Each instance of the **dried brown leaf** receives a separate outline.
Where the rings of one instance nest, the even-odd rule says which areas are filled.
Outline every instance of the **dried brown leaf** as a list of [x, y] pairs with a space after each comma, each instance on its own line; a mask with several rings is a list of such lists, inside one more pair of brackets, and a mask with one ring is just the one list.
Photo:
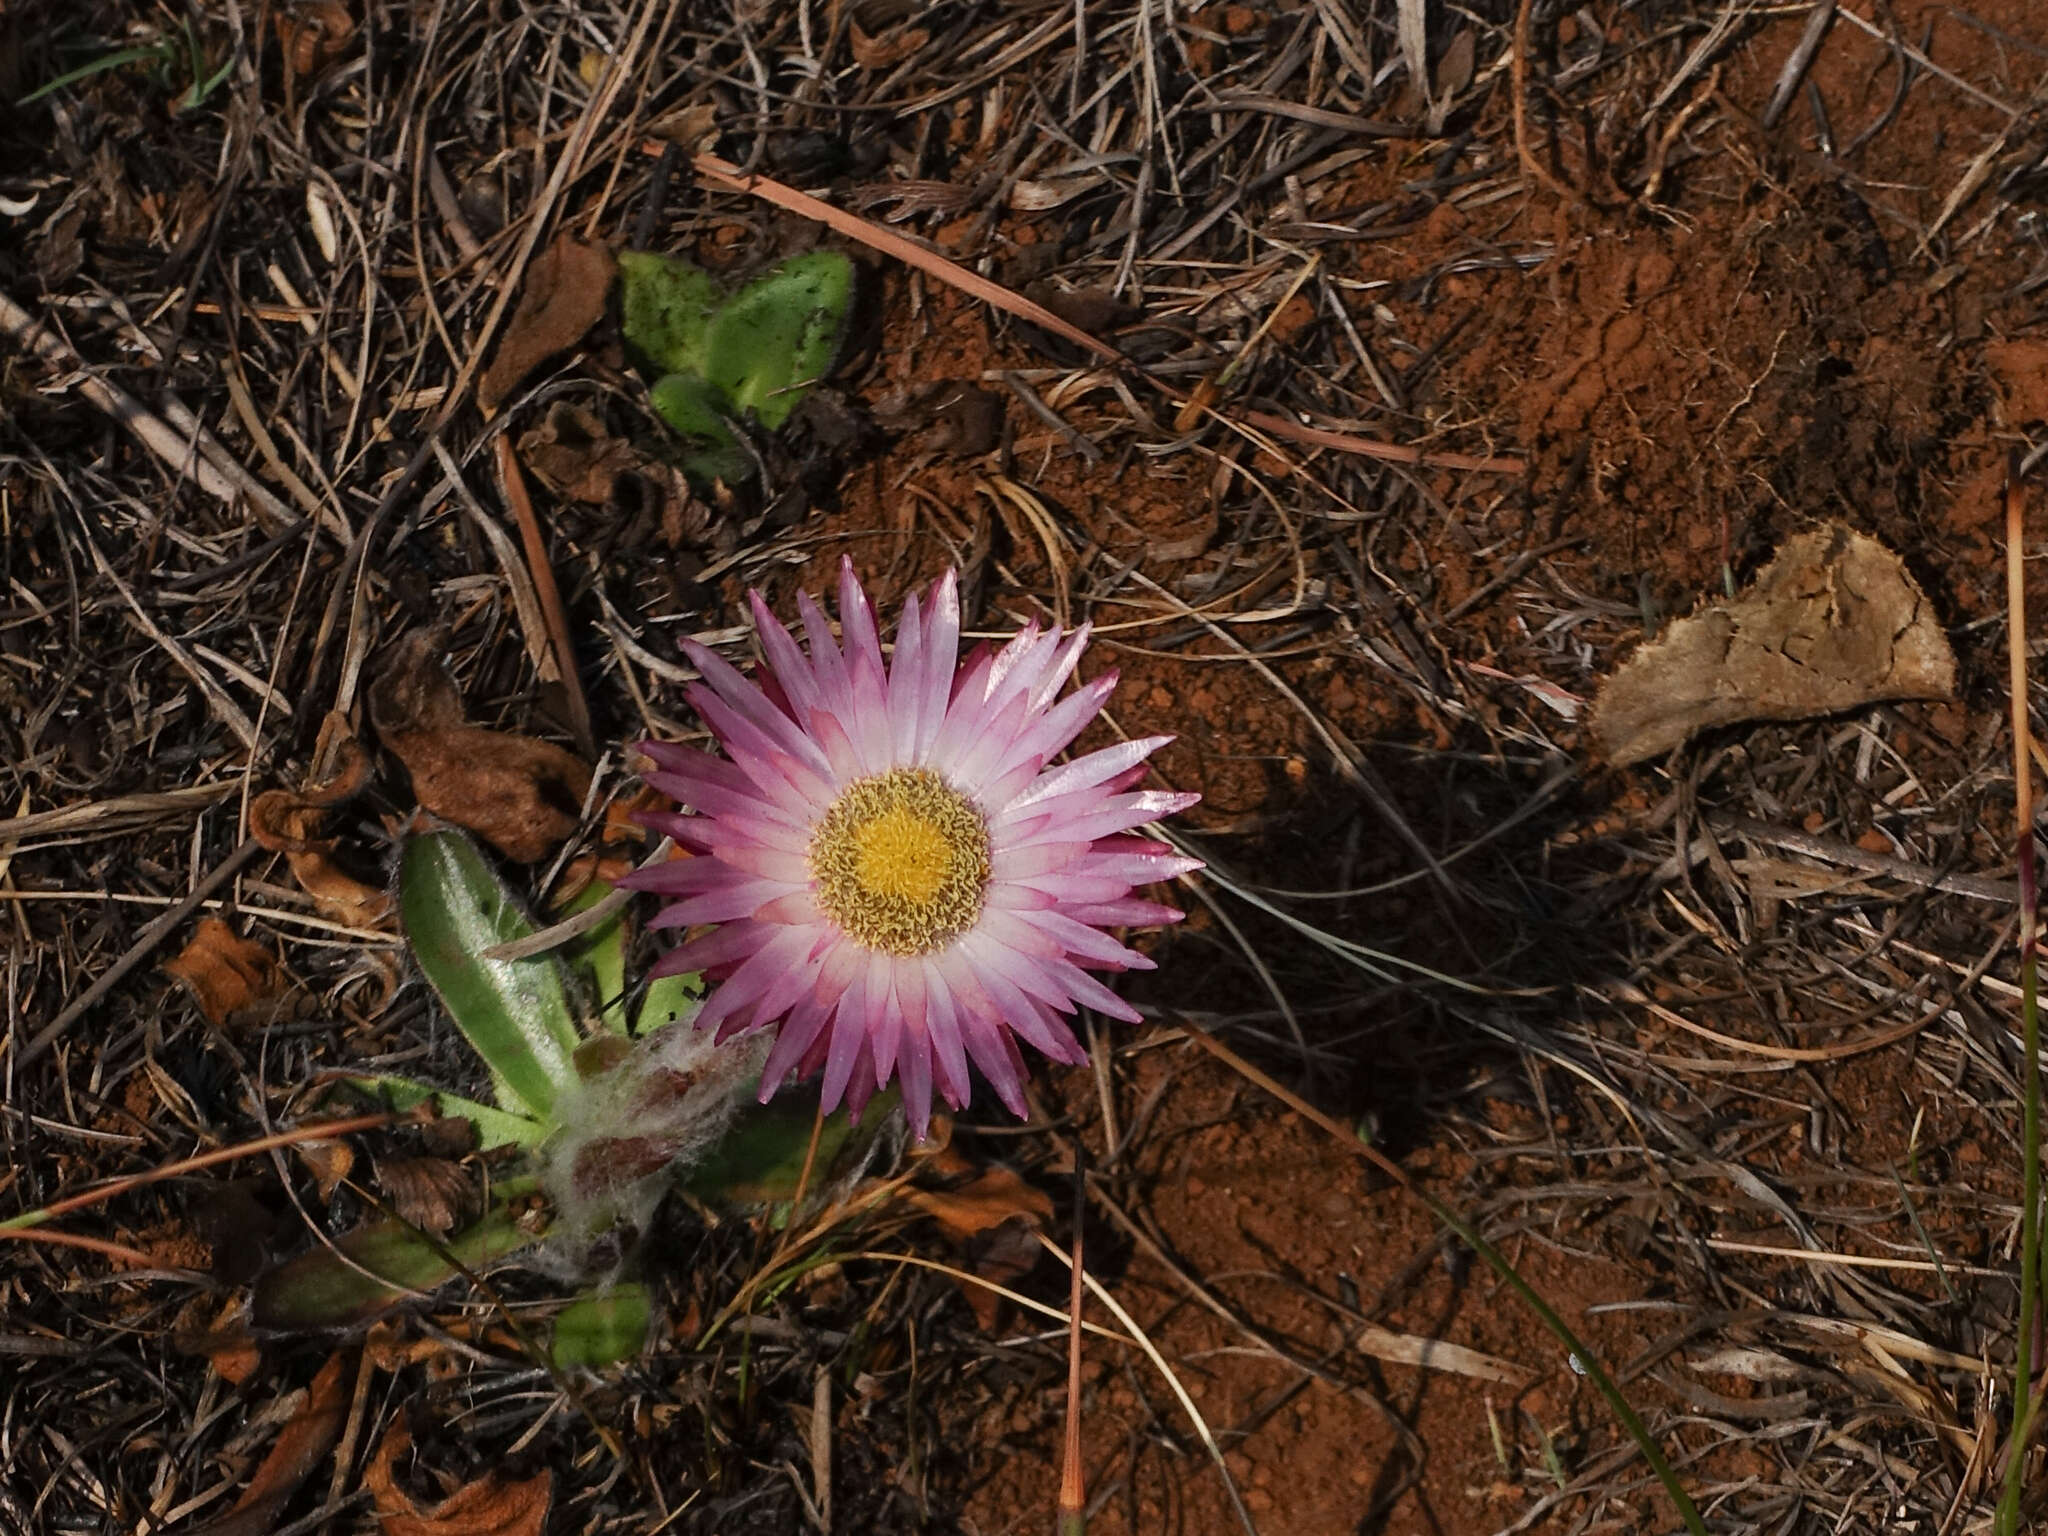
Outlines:
[[277, 998], [284, 988], [280, 962], [273, 952], [262, 944], [240, 937], [225, 920], [210, 916], [202, 919], [186, 949], [162, 966], [165, 972], [187, 985], [206, 1019], [219, 1026], [231, 1016]]
[[435, 1156], [378, 1158], [375, 1167], [377, 1180], [400, 1220], [441, 1237], [475, 1214], [481, 1197], [466, 1171], [457, 1163]]
[[313, 1175], [323, 1201], [330, 1199], [338, 1186], [353, 1170], [355, 1153], [351, 1144], [341, 1139], [311, 1139], [294, 1144], [295, 1154]]
[[204, 1355], [214, 1371], [230, 1384], [240, 1385], [251, 1378], [260, 1364], [260, 1352], [247, 1323], [245, 1297], [230, 1297], [214, 1316], [208, 1317], [209, 1297], [199, 1296], [181, 1313], [172, 1335], [173, 1346], [186, 1355]]
[[380, 1444], [365, 1474], [383, 1536], [542, 1536], [552, 1501], [552, 1476], [547, 1471], [522, 1481], [509, 1481], [493, 1473], [464, 1486], [437, 1504], [424, 1507], [398, 1486], [392, 1466], [411, 1445], [409, 1427], [402, 1409]]
[[322, 836], [329, 811], [353, 799], [369, 781], [369, 758], [342, 715], [331, 712], [322, 724], [310, 781], [299, 790], [274, 789], [256, 797], [250, 808], [250, 834], [269, 851], [284, 853], [299, 883], [324, 916], [352, 927], [371, 929], [382, 926], [392, 913], [390, 895], [347, 874], [332, 861], [337, 839]]
[[624, 438], [614, 436], [593, 412], [566, 402], [558, 402], [541, 425], [521, 438], [517, 449], [524, 466], [558, 497], [610, 509], [624, 526], [640, 515], [653, 515], [670, 545], [694, 540], [706, 530], [709, 509], [694, 495], [682, 471]]
[[1612, 762], [1625, 765], [1657, 755], [1709, 727], [1745, 721], [1802, 719], [1836, 713], [1885, 699], [1950, 699], [1955, 687], [1956, 659], [1933, 609], [1897, 555], [1877, 540], [1832, 522], [1789, 539], [1744, 593], [1673, 624], [1661, 638], [1641, 648], [1609, 678], [1597, 702], [1593, 724]]
[[531, 863], [547, 857], [577, 828], [590, 777], [589, 767], [573, 753], [537, 738], [465, 725], [460, 694], [439, 655], [443, 638], [432, 631], [409, 636], [380, 675], [368, 698], [370, 717], [384, 744], [405, 763], [421, 806], [434, 815], [475, 832], [515, 860]]
[[240, 1498], [224, 1517], [193, 1532], [191, 1536], [267, 1536], [290, 1497], [329, 1456], [341, 1434], [347, 1415], [346, 1364], [344, 1353], [337, 1351], [324, 1363], [292, 1418], [287, 1422]]
[[684, 153], [696, 153], [716, 134], [718, 108], [714, 103], [700, 102], [688, 105], [662, 115], [649, 124], [647, 131], [651, 137], [676, 144]]
[[[972, 1273], [994, 1284], [1004, 1285], [1032, 1269], [1041, 1251], [1038, 1234], [1054, 1215], [1051, 1197], [1027, 1184], [1009, 1168], [988, 1169], [964, 1184], [948, 1190], [907, 1188], [902, 1198], [933, 1218], [961, 1252]], [[985, 1331], [995, 1328], [1001, 1299], [984, 1286], [961, 1283], [961, 1293]], [[971, 1171], [971, 1163], [950, 1148], [931, 1159], [931, 1166], [943, 1174]]]
[[494, 358], [478, 385], [478, 400], [486, 415], [493, 414], [532, 369], [549, 357], [575, 346], [604, 313], [616, 265], [608, 249], [563, 235], [531, 263], [519, 301]]
[[420, 804], [435, 815], [479, 834], [515, 861], [530, 863], [545, 859], [576, 830], [591, 769], [574, 754], [543, 740], [467, 726], [455, 731], [385, 736], [385, 743], [407, 765]]
[[855, 22], [850, 24], [848, 38], [851, 53], [857, 65], [863, 70], [874, 71], [889, 69], [909, 58], [925, 47], [932, 40], [929, 28], [905, 23], [871, 36]]
[[343, 55], [358, 29], [346, 0], [302, 0], [276, 14], [274, 20], [282, 49], [293, 76], [305, 77], [316, 73]]

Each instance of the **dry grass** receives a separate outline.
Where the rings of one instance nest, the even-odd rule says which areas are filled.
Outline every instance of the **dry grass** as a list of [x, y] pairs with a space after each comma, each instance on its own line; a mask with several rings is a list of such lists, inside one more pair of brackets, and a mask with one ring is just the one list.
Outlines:
[[[390, 935], [325, 914], [248, 831], [254, 795], [311, 778], [323, 719], [356, 714], [387, 645], [436, 624], [476, 720], [606, 750], [592, 816], [623, 786], [622, 743], [690, 733], [678, 635], [736, 647], [746, 584], [784, 596], [845, 547], [886, 590], [956, 560], [980, 630], [1090, 618], [1133, 683], [1110, 709], [1120, 730], [1185, 729], [1172, 770], [1212, 791], [1186, 836], [1214, 867], [1143, 1000], [1157, 1033], [1097, 1043], [1095, 1071], [1051, 1086], [1032, 1128], [963, 1123], [962, 1143], [1056, 1187], [1082, 1163], [1105, 1266], [1174, 1296], [1131, 1328], [1205, 1317], [1223, 1340], [1382, 1411], [1401, 1450], [1348, 1522], [1404, 1530], [1424, 1487], [1455, 1529], [1604, 1529], [1646, 1499], [1641, 1468], [1602, 1423], [1563, 1460], [1511, 1418], [1497, 1468], [1520, 1502], [1476, 1514], [1446, 1491], [1486, 1470], [1429, 1464], [1385, 1319], [1452, 1280], [1433, 1233], [1375, 1301], [1328, 1274], [1290, 1275], [1348, 1341], [1334, 1350], [1181, 1261], [1152, 1209], [1174, 1137], [1160, 1107], [1197, 1059], [1176, 1028], [1191, 1017], [1401, 1154], [1443, 1154], [1441, 1192], [1513, 1253], [1624, 1265], [1637, 1295], [1605, 1320], [1641, 1347], [1612, 1364], [1722, 1532], [1984, 1528], [2013, 1344], [2017, 1147], [2012, 781], [1999, 728], [1998, 607], [1970, 604], [1967, 443], [2040, 449], [2038, 420], [1971, 371], [1987, 336], [2037, 330], [2044, 40], [1946, 9], [1921, 24], [1803, 7], [1474, 5], [752, 5], [444, 0], [401, 8], [193, 6], [202, 50], [238, 65], [198, 111], [138, 66], [95, 76], [10, 119], [0, 358], [0, 922], [5, 924], [0, 1216], [279, 1128], [317, 1072], [342, 1065], [461, 1076], [462, 1054]], [[643, 1239], [677, 1328], [644, 1360], [571, 1400], [477, 1301], [447, 1295], [354, 1352], [342, 1470], [313, 1474], [277, 1529], [364, 1528], [360, 1466], [407, 1403], [422, 1467], [551, 1467], [560, 1530], [789, 1531], [830, 1513], [837, 1530], [958, 1529], [1001, 1456], [1057, 1445], [1065, 1330], [982, 1332], [937, 1269], [860, 1260], [822, 1269], [696, 1349], [693, 1327], [758, 1290], [772, 1243], [677, 1209]], [[0, 1246], [0, 1526], [50, 1532], [154, 1529], [222, 1516], [330, 1343], [267, 1340], [259, 1375], [231, 1387], [199, 1349], [257, 1267], [362, 1212], [279, 1151], [244, 1177], [209, 1171], [123, 1196], [94, 1230], [153, 1256], [151, 1269], [40, 1242]], [[931, 253], [923, 269], [877, 259], [878, 320], [840, 403], [764, 450], [757, 493], [680, 511], [535, 501], [546, 561], [517, 545], [508, 448], [565, 401], [652, 436], [645, 395], [602, 332], [482, 419], [472, 393], [535, 257], [557, 233], [691, 252], [743, 271], [821, 237], [812, 222], [692, 167], [701, 148]], [[1621, 649], [1812, 513], [1853, 501], [1938, 590], [1968, 679], [1961, 704], [1722, 733], [1633, 778], [1590, 767], [1583, 704]], [[1747, 271], [1770, 303], [1754, 347], [1719, 332], [1665, 359], [1705, 427], [1681, 478], [1647, 474], [1657, 381], [1616, 377], [1576, 427], [1529, 403], [1557, 335], [1609, 323], [1581, 270], [1604, 240]], [[1884, 305], [1942, 304], [1939, 383], [1837, 410], [1819, 359]], [[263, 1016], [210, 1024], [158, 970], [209, 911], [276, 950], [289, 985]], [[1132, 1366], [1150, 1415], [1125, 1445], [1091, 1445], [1095, 1519], [1139, 1527], [1147, 1477], [1211, 1478], [1175, 1387]], [[34, 6], [0, 23], [0, 89], [17, 96], [166, 16], [92, 3]], [[390, 766], [334, 826], [344, 866], [380, 885], [407, 790]], [[998, 396], [1003, 432], [963, 460], [908, 382], [941, 376]], [[1871, 48], [1882, 111], [1842, 108], [1849, 48]], [[939, 1263], [931, 1232], [883, 1222], [858, 1242]], [[556, 1288], [517, 1272], [495, 1282], [513, 1316], [540, 1316]], [[1225, 1451], [1257, 1434], [1279, 1402], [1204, 1425]], [[1887, 274], [1859, 298], [1828, 286], [1875, 248]], [[556, 582], [575, 667], [540, 623]], [[1826, 196], [1843, 210], [1824, 239], [1797, 206]], [[1001, 291], [1002, 309], [960, 298], [961, 271]], [[1066, 1278], [1041, 1265], [1026, 1292], [1059, 1304]]]

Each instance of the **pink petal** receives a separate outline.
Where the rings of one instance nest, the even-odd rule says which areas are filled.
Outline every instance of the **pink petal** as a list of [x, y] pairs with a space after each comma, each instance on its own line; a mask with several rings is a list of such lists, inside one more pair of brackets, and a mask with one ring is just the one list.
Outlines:
[[822, 925], [825, 920], [812, 892], [805, 889], [786, 892], [764, 902], [754, 915], [757, 921], [768, 924], [789, 925]]
[[[758, 787], [772, 793], [779, 789], [781, 781], [768, 765], [785, 750], [775, 734], [763, 730], [755, 720], [737, 713], [726, 701], [702, 685], [690, 685], [684, 693], [694, 709], [714, 730], [743, 771]], [[790, 753], [821, 774], [830, 774], [830, 764], [815, 740], [802, 736], [797, 751]]]
[[946, 778], [969, 795], [979, 796], [985, 778], [991, 774], [1025, 725], [1028, 701], [1020, 695], [1011, 699], [994, 714], [981, 722], [979, 733], [955, 752], [940, 758]]
[[724, 922], [743, 917], [756, 917], [762, 907], [788, 893], [788, 887], [774, 881], [751, 880], [690, 897], [662, 908], [646, 925], [652, 930]]
[[773, 936], [713, 991], [695, 1020], [698, 1029], [708, 1029], [729, 1017], [742, 1021], [751, 1016], [752, 1007], [778, 982], [787, 977], [809, 948], [809, 937], [801, 931], [786, 929], [765, 930]]
[[1074, 920], [1097, 927], [1150, 927], [1170, 925], [1184, 920], [1185, 913], [1168, 905], [1140, 899], [1119, 899], [1105, 902], [1069, 906], [1063, 909]]
[[873, 1057], [877, 1088], [885, 1086], [895, 1067], [898, 1049], [905, 1025], [904, 1012], [897, 991], [897, 967], [887, 955], [877, 953], [870, 956], [867, 978], [869, 1022], [867, 1032]]
[[951, 683], [957, 664], [961, 616], [956, 572], [949, 566], [934, 588], [927, 617], [924, 644], [924, 676], [920, 684], [913, 673], [912, 680], [920, 693], [918, 709], [919, 731], [913, 746], [913, 761], [926, 761], [949, 704]]
[[998, 883], [1020, 882], [1065, 869], [1092, 851], [1092, 843], [1085, 841], [1057, 843], [1038, 841], [1022, 847], [997, 846], [991, 852], [990, 879]]
[[828, 1112], [841, 1103], [854, 1073], [854, 1067], [867, 1042], [866, 966], [856, 966], [849, 984], [839, 1000], [832, 1026], [821, 1091], [821, 1101]]
[[749, 595], [757, 635], [768, 670], [774, 674], [801, 721], [806, 721], [819, 702], [820, 692], [815, 672], [794, 639], [769, 608], [757, 590]]
[[1032, 757], [1047, 761], [1071, 742], [1097, 714], [1116, 685], [1119, 674], [1115, 669], [1110, 669], [1046, 711], [1010, 742], [1000, 770], [1005, 772], [1014, 764]]
[[926, 1140], [931, 1112], [933, 1067], [931, 1042], [922, 1028], [913, 1030], [906, 1027], [899, 1056], [899, 1081], [903, 1107], [915, 1142], [921, 1144]]
[[1067, 961], [1055, 962], [1050, 974], [1074, 1001], [1115, 1019], [1134, 1024], [1142, 1021], [1142, 1014], [1096, 978]]
[[904, 764], [913, 761], [919, 731], [922, 696], [924, 634], [917, 597], [913, 592], [906, 600], [889, 669], [888, 684], [888, 712], [891, 729], [891, 763]]
[[1025, 1065], [1009, 1032], [990, 1014], [963, 1007], [959, 1013], [963, 1043], [974, 1062], [1006, 1107], [1020, 1120], [1029, 1119], [1029, 1111], [1023, 1088], [1026, 1072]]
[[1078, 866], [1076, 872], [1092, 876], [1124, 879], [1133, 886], [1167, 880], [1203, 868], [1203, 860], [1180, 855], [1164, 845], [1137, 838], [1119, 838], [1098, 845]]
[[1152, 752], [1174, 740], [1172, 735], [1159, 735], [1124, 742], [1092, 752], [1047, 772], [1005, 810], [1007, 814], [1055, 797], [1098, 785], [1144, 762]]
[[841, 724], [837, 713], [821, 710], [812, 717], [812, 728], [817, 741], [830, 763], [835, 783], [842, 786], [866, 775], [865, 765], [860, 753]]
[[807, 886], [811, 879], [810, 867], [804, 856], [752, 843], [736, 838], [714, 841], [710, 849], [713, 856], [734, 868], [755, 876], [780, 882], [789, 887]]
[[938, 968], [928, 960], [919, 961], [926, 991], [926, 1027], [933, 1049], [936, 1080], [949, 1105], [957, 1110], [969, 1101], [971, 1085], [963, 1035], [951, 993]]
[[842, 712], [850, 703], [851, 699], [844, 659], [834, 640], [833, 633], [822, 611], [809, 594], [799, 593], [797, 601], [810, 651], [810, 657], [819, 692], [818, 707]]
[[818, 1038], [829, 1016], [830, 1009], [814, 995], [799, 1000], [779, 1029], [776, 1040], [763, 1067], [760, 1082], [759, 1101], [765, 1104]]
[[1151, 970], [1156, 968], [1156, 963], [1146, 956], [1122, 945], [1099, 929], [1056, 909], [1023, 913], [1018, 920], [1040, 930], [1070, 954], [1096, 966], [1123, 969]]
[[1198, 793], [1179, 793], [1160, 791], [1141, 791], [1135, 793], [1112, 797], [1100, 808], [1062, 819], [1035, 834], [1020, 838], [1010, 846], [1027, 846], [1041, 838], [1057, 837], [1063, 840], [1095, 840], [1153, 822], [1197, 803], [1201, 798]]
[[726, 923], [710, 933], [684, 943], [668, 953], [656, 965], [661, 975], [682, 974], [739, 961], [754, 954], [778, 931], [741, 921]]
[[862, 1036], [846, 1091], [845, 1102], [850, 1119], [857, 1124], [874, 1090], [871, 1047], [867, 1038]]
[[682, 858], [667, 860], [647, 868], [632, 870], [618, 877], [614, 884], [627, 889], [677, 895], [694, 893], [744, 881], [747, 877], [712, 858]]

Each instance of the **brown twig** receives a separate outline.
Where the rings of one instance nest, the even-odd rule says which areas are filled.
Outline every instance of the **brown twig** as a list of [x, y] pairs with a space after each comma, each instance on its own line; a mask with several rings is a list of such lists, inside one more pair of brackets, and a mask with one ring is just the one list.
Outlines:
[[548, 630], [547, 638], [570, 717], [570, 727], [585, 758], [594, 760], [596, 751], [587, 698], [581, 681], [568, 622], [543, 535], [513, 447], [506, 434], [495, 439], [496, 463], [502, 495], [512, 510], [521, 535], [522, 549]]

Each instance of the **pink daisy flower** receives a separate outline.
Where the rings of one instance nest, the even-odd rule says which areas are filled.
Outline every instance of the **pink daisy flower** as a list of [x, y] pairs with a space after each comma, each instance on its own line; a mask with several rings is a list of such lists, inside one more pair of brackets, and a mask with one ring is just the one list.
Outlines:
[[1177, 922], [1179, 910], [1131, 896], [1132, 889], [1201, 867], [1157, 842], [1127, 833], [1197, 802], [1198, 794], [1133, 790], [1165, 736], [1134, 740], [1047, 767], [1096, 715], [1116, 682], [1113, 671], [1057, 700], [1089, 637], [1029, 626], [996, 652], [984, 645], [960, 664], [957, 581], [949, 571], [924, 604], [907, 599], [892, 657], [885, 661], [872, 608], [847, 561], [840, 574], [841, 644], [808, 594], [798, 598], [808, 655], [754, 593], [752, 605], [764, 661], [758, 686], [700, 644], [684, 643], [705, 681], [687, 693], [731, 760], [651, 740], [639, 748], [658, 765], [646, 778], [685, 809], [644, 819], [700, 855], [640, 872], [619, 883], [675, 898], [652, 921], [657, 928], [718, 924], [657, 962], [656, 975], [701, 970], [722, 979], [696, 1020], [721, 1038], [774, 1026], [779, 1031], [761, 1078], [764, 1102], [791, 1075], [823, 1071], [822, 1105], [858, 1110], [895, 1077], [914, 1133], [924, 1139], [935, 1089], [957, 1110], [970, 1100], [970, 1059], [1014, 1114], [1026, 1116], [1019, 1037], [1053, 1060], [1078, 1065], [1087, 1057], [1061, 1016], [1081, 1004], [1130, 1023], [1140, 1015], [1088, 971], [1153, 967], [1102, 929]]

